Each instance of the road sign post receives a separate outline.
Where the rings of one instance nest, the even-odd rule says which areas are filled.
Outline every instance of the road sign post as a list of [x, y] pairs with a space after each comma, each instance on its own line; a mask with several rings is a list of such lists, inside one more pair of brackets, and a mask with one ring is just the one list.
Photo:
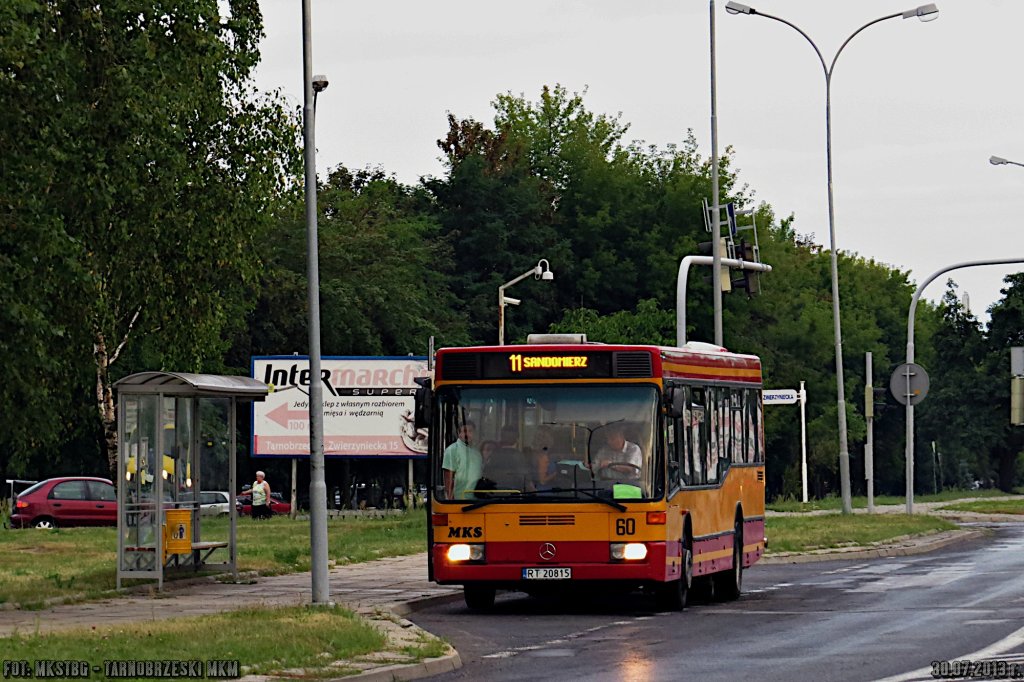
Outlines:
[[906, 406], [907, 441], [906, 476], [906, 507], [908, 515], [913, 513], [914, 468], [913, 448], [914, 426], [914, 406], [924, 400], [927, 394], [930, 382], [926, 371], [919, 365], [908, 361], [897, 367], [890, 379], [890, 390], [898, 402]]
[[801, 381], [799, 390], [791, 389], [767, 389], [762, 391], [764, 405], [779, 405], [800, 403], [801, 417], [801, 452], [802, 502], [808, 503], [807, 463], [806, 450], [806, 418], [805, 414], [806, 399], [805, 382]]

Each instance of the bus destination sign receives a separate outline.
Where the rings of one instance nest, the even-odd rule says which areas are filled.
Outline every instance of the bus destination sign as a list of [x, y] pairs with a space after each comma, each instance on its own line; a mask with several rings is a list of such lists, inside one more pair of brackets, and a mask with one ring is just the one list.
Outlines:
[[612, 376], [611, 354], [607, 352], [580, 352], [576, 351], [556, 352], [523, 352], [518, 351], [509, 353], [495, 353], [484, 356], [483, 373], [486, 378], [504, 378], [515, 379], [538, 378], [603, 378]]

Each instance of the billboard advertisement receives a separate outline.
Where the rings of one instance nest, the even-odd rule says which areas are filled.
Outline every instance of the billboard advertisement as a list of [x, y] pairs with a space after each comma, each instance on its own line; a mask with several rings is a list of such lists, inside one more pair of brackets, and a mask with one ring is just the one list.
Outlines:
[[[324, 453], [326, 457], [426, 457], [426, 430], [416, 430], [413, 424], [415, 378], [429, 376], [426, 357], [403, 356], [399, 357], [322, 357], [321, 362], [321, 380], [323, 408]], [[287, 356], [253, 357], [252, 362], [252, 377], [273, 387], [266, 399], [253, 405], [252, 453], [254, 457], [289, 457], [309, 455], [309, 394], [310, 377], [308, 356]]]

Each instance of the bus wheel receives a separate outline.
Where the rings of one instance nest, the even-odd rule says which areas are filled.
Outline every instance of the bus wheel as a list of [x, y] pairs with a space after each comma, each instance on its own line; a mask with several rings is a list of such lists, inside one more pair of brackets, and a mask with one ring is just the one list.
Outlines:
[[742, 528], [742, 523], [737, 521], [734, 530], [733, 565], [729, 571], [714, 574], [714, 593], [716, 598], [722, 601], [731, 601], [737, 599], [742, 591], [742, 549], [743, 545]]
[[493, 607], [495, 600], [496, 590], [490, 587], [475, 585], [464, 585], [464, 596], [465, 602], [468, 608], [475, 611], [485, 611], [489, 610]]
[[659, 607], [666, 611], [680, 611], [685, 608], [692, 581], [693, 561], [692, 544], [688, 538], [683, 542], [682, 553], [682, 576], [677, 580], [665, 583], [659, 584], [655, 594]]

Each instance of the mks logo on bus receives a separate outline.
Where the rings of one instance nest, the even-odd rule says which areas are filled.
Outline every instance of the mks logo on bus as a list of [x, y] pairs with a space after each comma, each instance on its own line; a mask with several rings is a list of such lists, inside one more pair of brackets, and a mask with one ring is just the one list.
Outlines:
[[449, 527], [448, 538], [478, 538], [482, 537], [482, 527], [469, 527], [464, 526], [460, 527]]

